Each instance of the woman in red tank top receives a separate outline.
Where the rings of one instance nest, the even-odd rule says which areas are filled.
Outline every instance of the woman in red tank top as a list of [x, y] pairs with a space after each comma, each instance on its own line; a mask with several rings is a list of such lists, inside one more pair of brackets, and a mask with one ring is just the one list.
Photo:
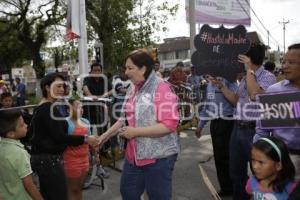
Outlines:
[[[70, 146], [66, 148], [63, 155], [65, 172], [68, 180], [69, 199], [82, 199], [82, 188], [89, 169], [89, 159], [88, 154], [89, 148], [88, 144], [84, 144], [74, 147]], [[89, 123], [88, 119], [81, 118], [82, 112], [82, 106], [79, 100], [70, 100], [69, 102], [71, 105], [70, 114], [71, 118], [68, 121], [68, 134], [77, 135], [87, 136], [90, 134]], [[99, 160], [99, 156], [94, 156], [97, 157]], [[93, 151], [96, 152], [96, 150]]]

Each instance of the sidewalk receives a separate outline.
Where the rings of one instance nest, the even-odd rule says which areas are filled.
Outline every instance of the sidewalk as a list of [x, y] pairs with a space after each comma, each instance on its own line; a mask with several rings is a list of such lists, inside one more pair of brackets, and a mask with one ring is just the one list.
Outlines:
[[[204, 135], [199, 140], [195, 137], [193, 131], [190, 130], [181, 132], [181, 147], [182, 149], [175, 166], [173, 177], [173, 200], [207, 200], [212, 199], [211, 195], [203, 181], [200, 172], [198, 165], [201, 161], [201, 166], [205, 169], [208, 176], [217, 191], [219, 188], [216, 178], [216, 172], [214, 164], [212, 147], [211, 144], [211, 139], [207, 129], [204, 129]], [[103, 191], [97, 186], [92, 186], [88, 189], [84, 191], [84, 200], [121, 200], [121, 196], [119, 191], [120, 175], [121, 173], [109, 168], [107, 168], [111, 176], [105, 180], [105, 188]], [[118, 162], [118, 166], [122, 166], [122, 162]], [[225, 200], [229, 200], [231, 198], [222, 198]], [[100, 183], [98, 179], [94, 183]]]

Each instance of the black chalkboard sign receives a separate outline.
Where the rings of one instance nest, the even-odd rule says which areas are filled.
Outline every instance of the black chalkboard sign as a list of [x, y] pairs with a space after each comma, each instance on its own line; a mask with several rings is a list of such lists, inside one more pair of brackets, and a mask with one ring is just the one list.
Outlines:
[[260, 103], [260, 106], [264, 112], [262, 114], [261, 119], [259, 124], [260, 128], [264, 129], [285, 128], [300, 128], [300, 92], [286, 92], [281, 94], [277, 93], [270, 93], [262, 94], [258, 95], [258, 99]]
[[213, 28], [206, 24], [202, 26], [199, 34], [195, 36], [194, 43], [196, 49], [191, 58], [192, 63], [196, 68], [196, 72], [198, 75], [209, 74], [215, 76], [221, 76], [232, 82], [236, 80], [236, 77], [238, 73], [244, 72], [244, 65], [238, 62], [238, 54], [243, 54], [249, 49], [250, 45], [250, 41], [246, 37], [246, 30], [244, 26], [240, 25], [232, 29], [228, 29], [222, 26], [218, 28]]

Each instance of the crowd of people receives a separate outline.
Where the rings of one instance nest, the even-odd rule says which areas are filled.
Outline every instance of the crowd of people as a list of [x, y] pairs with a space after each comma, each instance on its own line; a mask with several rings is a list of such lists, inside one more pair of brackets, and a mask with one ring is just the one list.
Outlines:
[[[107, 148], [108, 140], [112, 145], [122, 143], [125, 155], [120, 185], [120, 192], [124, 200], [140, 199], [145, 190], [150, 200], [172, 200], [172, 175], [180, 149], [179, 135], [176, 130], [180, 121], [180, 95], [175, 91], [184, 84], [189, 84], [194, 94], [194, 103], [203, 103], [196, 110], [199, 122], [195, 133], [197, 137], [201, 137], [204, 128], [209, 121], [218, 182], [220, 186], [219, 196], [231, 196], [235, 200], [246, 200], [252, 198], [256, 200], [266, 199], [291, 200], [299, 199], [300, 161], [300, 144], [299, 127], [266, 130], [259, 127], [256, 120], [258, 112], [255, 102], [258, 94], [275, 92], [300, 91], [300, 44], [291, 45], [283, 60], [283, 80], [278, 82], [271, 62], [263, 65], [265, 49], [263, 45], [253, 43], [248, 51], [237, 58], [245, 67], [245, 74], [238, 74], [237, 82], [230, 82], [222, 77], [215, 77], [211, 74], [197, 75], [193, 66], [190, 75], [186, 75], [180, 62], [171, 70], [168, 78], [159, 72], [159, 61], [155, 61], [146, 50], [140, 49], [133, 51], [125, 58], [124, 66], [120, 71], [120, 75], [112, 84], [102, 73], [102, 66], [97, 63], [91, 65], [91, 75], [83, 80], [83, 94], [93, 101], [114, 95], [113, 123], [109, 128], [105, 122], [107, 111], [105, 106], [94, 105], [87, 110], [83, 109], [82, 102], [72, 98], [65, 102], [66, 92], [65, 77], [57, 73], [47, 75], [41, 80], [42, 100], [34, 111], [31, 123], [27, 127], [19, 111], [1, 109], [0, 114], [0, 152], [0, 160], [7, 160], [0, 163], [0, 176], [3, 181], [0, 185], [0, 199], [44, 199], [51, 200], [82, 199], [82, 187], [89, 168], [88, 151], [92, 152], [96, 158]], [[1, 95], [1, 103], [4, 109], [12, 105], [12, 96], [3, 91]], [[30, 135], [31, 150], [31, 157], [19, 140], [27, 134]], [[34, 184], [32, 178], [33, 169], [39, 178], [39, 190]], [[23, 93], [17, 92], [17, 105], [24, 103]], [[97, 135], [91, 135], [93, 125], [105, 124], [97, 128]], [[67, 115], [62, 112], [62, 102], [69, 105], [65, 111]], [[25, 86], [19, 86], [17, 90], [23, 90]], [[248, 176], [249, 171], [249, 165], [253, 175]]]
[[12, 87], [9, 87], [4, 80], [0, 80], [0, 108], [10, 108], [16, 106], [23, 106], [27, 103], [25, 103], [26, 97], [26, 87], [24, 83], [22, 83], [20, 78], [16, 76], [15, 80], [15, 84], [12, 85]]
[[[263, 45], [252, 44], [247, 53], [239, 56], [239, 62], [243, 63], [245, 67], [246, 73], [237, 83], [229, 83], [221, 77], [206, 76], [205, 79], [207, 83], [205, 99], [206, 104], [202, 107], [199, 115], [200, 119], [198, 127], [195, 133], [199, 138], [209, 116], [210, 122], [210, 129], [217, 173], [217, 177], [221, 188], [219, 192], [219, 196], [232, 196], [233, 200], [250, 199], [251, 195], [255, 199], [287, 199], [299, 180], [300, 138], [297, 134], [299, 131], [299, 127], [293, 127], [281, 129], [279, 128], [269, 130], [261, 129], [256, 120], [259, 114], [258, 108], [255, 105], [257, 94], [275, 92], [280, 93], [288, 91], [298, 92], [300, 88], [300, 72], [299, 68], [300, 48], [300, 44], [295, 44], [290, 46], [284, 58], [282, 71], [285, 79], [277, 83], [277, 79], [273, 73], [274, 65], [270, 66], [270, 62], [266, 63], [266, 70], [263, 65], [263, 61], [265, 56]], [[254, 175], [249, 179], [248, 178], [248, 163]], [[218, 111], [213, 105], [218, 105]]]

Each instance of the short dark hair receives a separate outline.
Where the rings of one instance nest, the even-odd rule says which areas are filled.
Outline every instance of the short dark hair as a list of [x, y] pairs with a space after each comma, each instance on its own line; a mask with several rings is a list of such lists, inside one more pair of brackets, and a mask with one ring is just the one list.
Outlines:
[[53, 82], [58, 78], [62, 79], [64, 82], [65, 80], [64, 76], [58, 73], [50, 73], [52, 74], [47, 74], [46, 76], [42, 78], [40, 83], [40, 87], [42, 91], [42, 96], [46, 98], [49, 97], [46, 95], [48, 95], [47, 93], [46, 86], [49, 86], [50, 87]]
[[288, 47], [288, 50], [296, 49], [300, 49], [300, 43], [295, 43], [297, 44], [293, 44]]
[[0, 111], [0, 137], [6, 137], [8, 132], [16, 130], [17, 122], [18, 118], [19, 119], [21, 115], [22, 117], [22, 112], [19, 110], [4, 110]]
[[97, 62], [92, 64], [91, 64], [90, 68], [91, 72], [94, 68], [95, 67], [100, 67], [101, 71], [103, 71], [103, 68], [101, 64]]
[[275, 71], [274, 70], [276, 66], [274, 62], [270, 61], [269, 61], [265, 63], [264, 66], [265, 70], [271, 71]]
[[254, 148], [262, 152], [268, 157], [272, 160], [276, 162], [281, 162], [282, 166], [282, 168], [278, 173], [277, 177], [269, 184], [273, 186], [274, 191], [280, 192], [284, 191], [285, 187], [289, 182], [294, 180], [295, 172], [295, 168], [290, 158], [288, 149], [283, 141], [277, 138], [273, 137], [265, 137], [270, 140], [277, 146], [280, 151], [281, 156], [281, 160], [275, 148], [270, 144], [264, 140], [258, 140], [253, 144], [252, 148]]
[[160, 64], [160, 63], [159, 59], [157, 59], [153, 62], [156, 64]]
[[175, 67], [184, 67], [184, 63], [182, 61], [178, 61], [180, 62], [177, 62]]
[[154, 61], [150, 54], [149, 53], [146, 49], [138, 49], [133, 51], [125, 58], [125, 62], [130, 58], [135, 65], [140, 69], [144, 66], [146, 67], [146, 71], [144, 75], [144, 78], [147, 79], [153, 70], [154, 68]]
[[5, 92], [1, 94], [0, 100], [4, 100], [3, 99], [8, 97], [12, 97], [12, 94], [9, 92]]
[[249, 49], [249, 50], [244, 54], [250, 58], [252, 63], [256, 65], [262, 65], [263, 62], [265, 57], [265, 45], [261, 44], [252, 43]]

